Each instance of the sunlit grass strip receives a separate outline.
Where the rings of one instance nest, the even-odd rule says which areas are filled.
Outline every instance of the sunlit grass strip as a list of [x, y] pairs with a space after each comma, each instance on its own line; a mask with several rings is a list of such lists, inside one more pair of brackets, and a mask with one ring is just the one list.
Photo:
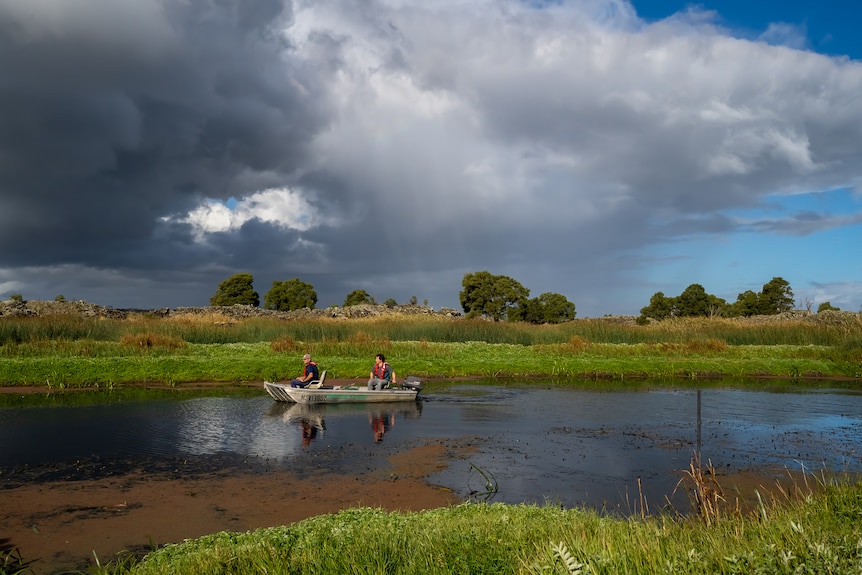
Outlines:
[[18, 344], [18, 353], [0, 360], [0, 383], [7, 385], [42, 385], [69, 387], [131, 383], [242, 382], [289, 379], [299, 373], [301, 353], [310, 352], [331, 378], [367, 378], [376, 353], [384, 353], [401, 379], [409, 374], [424, 377], [551, 378], [584, 378], [602, 380], [619, 380], [634, 378], [704, 379], [718, 377], [780, 376], [793, 378], [827, 376], [862, 377], [862, 363], [841, 355], [835, 348], [786, 346], [657, 345], [645, 344], [628, 345], [588, 343], [532, 346], [478, 342], [450, 343], [411, 342], [355, 337], [351, 341], [295, 342], [285, 348], [271, 343], [189, 344], [177, 347], [173, 338], [169, 347], [90, 342], [56, 345]]
[[707, 524], [696, 518], [677, 520], [664, 516], [625, 519], [598, 515], [593, 511], [546, 506], [491, 504], [466, 504], [416, 513], [387, 512], [368, 508], [351, 509], [302, 521], [290, 526], [263, 529], [245, 533], [219, 533], [156, 550], [130, 571], [135, 574], [302, 574], [381, 573], [406, 574], [497, 573], [569, 573], [559, 560], [561, 548], [574, 565], [582, 565], [585, 573], [605, 574], [712, 573], [810, 573], [857, 574], [862, 566], [862, 489], [858, 484], [827, 485], [823, 491], [786, 504], [765, 506], [762, 513], [747, 516], [724, 515]]

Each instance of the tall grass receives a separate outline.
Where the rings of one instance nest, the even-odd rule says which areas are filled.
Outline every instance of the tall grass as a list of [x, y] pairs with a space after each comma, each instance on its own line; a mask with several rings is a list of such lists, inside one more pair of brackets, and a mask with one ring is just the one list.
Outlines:
[[344, 341], [363, 336], [382, 337], [395, 341], [459, 342], [477, 341], [518, 345], [562, 344], [578, 338], [591, 343], [628, 344], [688, 343], [694, 341], [719, 341], [731, 346], [747, 345], [846, 346], [862, 349], [862, 318], [836, 325], [803, 320], [789, 320], [766, 323], [754, 323], [741, 319], [686, 318], [641, 325], [603, 319], [586, 319], [555, 325], [539, 325], [447, 318], [436, 316], [377, 317], [352, 319], [330, 318], [287, 320], [272, 318], [254, 318], [239, 320], [215, 312], [204, 315], [181, 315], [156, 318], [145, 315], [132, 315], [125, 319], [80, 318], [66, 315], [56, 315], [27, 318], [0, 318], [0, 345], [50, 340], [74, 340], [117, 341], [123, 336], [144, 332], [178, 338], [190, 343], [208, 344], [223, 343], [254, 343], [286, 337], [305, 342]]
[[0, 318], [0, 345], [40, 341], [91, 339], [101, 341], [117, 340], [121, 334], [125, 333], [130, 324], [120, 320], [112, 320], [93, 318], [85, 318], [69, 315], [50, 315], [37, 317], [11, 318]]

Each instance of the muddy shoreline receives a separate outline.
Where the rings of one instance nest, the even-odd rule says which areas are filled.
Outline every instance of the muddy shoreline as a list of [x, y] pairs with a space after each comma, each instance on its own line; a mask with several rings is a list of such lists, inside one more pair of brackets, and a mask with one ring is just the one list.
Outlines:
[[386, 465], [357, 469], [355, 473], [334, 473], [323, 468], [301, 475], [286, 471], [219, 472], [215, 470], [186, 473], [175, 470], [137, 470], [87, 479], [24, 482], [0, 477], [0, 522], [4, 527], [2, 535], [20, 554], [34, 574], [43, 575], [87, 569], [97, 558], [102, 565], [117, 560], [119, 553], [130, 552], [140, 556], [158, 546], [221, 531], [243, 531], [288, 524], [310, 517], [358, 506], [380, 507], [388, 510], [417, 511], [459, 503], [459, 498], [448, 489], [426, 483], [425, 477], [446, 467], [450, 460], [467, 456], [472, 448], [467, 444], [434, 442], [387, 454]]

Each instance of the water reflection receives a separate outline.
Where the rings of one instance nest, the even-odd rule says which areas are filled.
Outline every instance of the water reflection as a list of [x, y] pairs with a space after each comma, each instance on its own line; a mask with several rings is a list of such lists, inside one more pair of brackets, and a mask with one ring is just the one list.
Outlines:
[[350, 404], [315, 405], [276, 403], [263, 393], [250, 397], [176, 397], [76, 406], [0, 406], [0, 487], [11, 478], [40, 479], [19, 471], [47, 465], [64, 477], [71, 468], [122, 470], [115, 462], [152, 471], [164, 466], [192, 474], [190, 467], [213, 469], [235, 467], [244, 471], [286, 469], [298, 473], [322, 468], [334, 473], [388, 465], [387, 458], [394, 450], [437, 442], [460, 442], [472, 447], [467, 459], [454, 459], [428, 479], [466, 498], [492, 492], [495, 500], [510, 503], [551, 501], [565, 505], [624, 505], [638, 496], [639, 484], [650, 501], [660, 505], [672, 491], [695, 454], [724, 474], [755, 468], [862, 471], [862, 396], [857, 391], [802, 388], [771, 390], [713, 386], [624, 388], [620, 383], [590, 388], [569, 383], [516, 385], [462, 383], [425, 387], [424, 401], [399, 404]]
[[304, 418], [300, 420], [300, 424], [302, 441], [303, 448], [309, 446], [312, 440], [314, 440], [317, 436], [319, 431], [321, 435], [325, 432], [325, 424], [322, 417], [314, 419], [314, 421]]
[[369, 414], [373, 436], [376, 443], [382, 442], [385, 434], [395, 423], [395, 418], [394, 413], [384, 410], [376, 411]]
[[463, 385], [447, 387], [444, 393], [427, 395], [429, 412], [444, 405], [453, 407], [461, 418], [450, 426], [474, 429], [482, 438], [480, 451], [463, 464], [455, 462], [430, 480], [454, 487], [459, 494], [473, 496], [484, 491], [468, 482], [477, 480], [477, 468], [494, 477], [500, 489], [495, 498], [508, 503], [549, 501], [565, 505], [585, 504], [625, 509], [642, 494], [651, 505], [664, 503], [695, 456], [713, 465], [724, 476], [745, 470], [775, 471], [824, 470], [858, 472], [862, 469], [862, 398], [856, 390], [798, 388], [777, 393], [760, 389], [729, 389], [716, 386], [635, 390], [608, 384], [592, 390], [558, 383], [539, 390], [536, 385], [481, 386]]
[[327, 419], [338, 427], [341, 419], [346, 427], [349, 419], [364, 415], [370, 424], [372, 440], [376, 443], [382, 442], [385, 435], [395, 426], [396, 416], [408, 419], [418, 419], [421, 415], [422, 403], [413, 401], [396, 404], [387, 403], [381, 404], [304, 404], [276, 402], [268, 409], [267, 414], [295, 426], [299, 429], [303, 447], [309, 447], [313, 441], [323, 436], [327, 429]]

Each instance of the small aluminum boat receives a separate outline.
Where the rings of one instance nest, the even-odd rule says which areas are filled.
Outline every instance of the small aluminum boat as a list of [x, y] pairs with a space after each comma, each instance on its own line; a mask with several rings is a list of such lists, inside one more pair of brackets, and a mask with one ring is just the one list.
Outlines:
[[304, 388], [292, 388], [289, 382], [274, 382], [264, 381], [264, 388], [271, 397], [277, 401], [311, 404], [348, 403], [381, 403], [415, 401], [421, 389], [421, 381], [411, 376], [401, 383], [399, 387], [379, 390], [370, 390], [364, 385], [334, 386], [324, 386], [326, 371], [322, 371], [320, 381], [313, 382]]

